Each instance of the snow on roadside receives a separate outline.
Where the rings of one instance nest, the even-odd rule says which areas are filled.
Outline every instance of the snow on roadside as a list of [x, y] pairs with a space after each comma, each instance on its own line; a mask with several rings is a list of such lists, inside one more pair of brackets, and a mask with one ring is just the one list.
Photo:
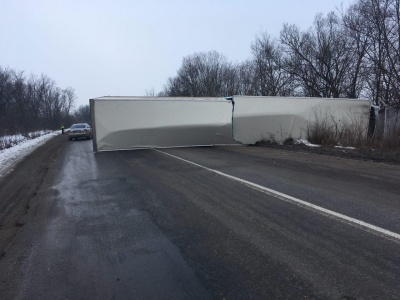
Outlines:
[[295, 144], [303, 144], [310, 147], [321, 147], [321, 145], [315, 144], [310, 143], [308, 140], [302, 139], [297, 139], [296, 141], [295, 139]]
[[340, 149], [354, 150], [357, 148], [354, 147], [348, 147], [340, 146], [336, 146], [334, 147]]
[[[298, 145], [301, 144], [311, 147], [321, 147], [321, 145], [315, 144], [310, 143], [308, 140], [302, 139], [297, 139], [293, 142]], [[351, 150], [355, 150], [357, 148], [353, 147], [347, 147], [338, 145], [333, 147], [339, 149]]]
[[17, 163], [32, 152], [37, 148], [55, 136], [60, 134], [60, 131], [55, 131], [50, 133], [49, 133], [36, 138], [32, 139], [25, 140], [18, 144], [14, 146], [0, 151], [0, 179], [5, 176], [12, 171]]

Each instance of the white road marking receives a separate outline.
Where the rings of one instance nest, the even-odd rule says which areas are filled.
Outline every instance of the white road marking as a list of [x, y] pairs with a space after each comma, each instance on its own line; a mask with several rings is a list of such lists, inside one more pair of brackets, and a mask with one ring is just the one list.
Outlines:
[[246, 180], [230, 175], [214, 169], [209, 168], [204, 166], [182, 158], [156, 149], [153, 150], [163, 154], [185, 162], [217, 174], [238, 182], [263, 193], [281, 200], [288, 202], [293, 203], [300, 206], [317, 212], [321, 214], [338, 220], [357, 227], [374, 234], [388, 238], [397, 242], [400, 242], [400, 234], [391, 231], [345, 215], [319, 206], [271, 189]]

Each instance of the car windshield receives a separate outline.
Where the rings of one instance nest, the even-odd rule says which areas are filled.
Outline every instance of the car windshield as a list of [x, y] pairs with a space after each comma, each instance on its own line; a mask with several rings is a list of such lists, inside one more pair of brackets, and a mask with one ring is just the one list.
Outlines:
[[76, 124], [71, 126], [72, 129], [79, 128], [85, 128], [85, 125], [83, 124]]

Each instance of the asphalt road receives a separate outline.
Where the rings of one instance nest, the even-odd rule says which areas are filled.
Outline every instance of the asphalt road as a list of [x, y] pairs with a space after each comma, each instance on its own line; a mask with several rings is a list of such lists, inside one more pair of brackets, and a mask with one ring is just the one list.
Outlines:
[[[400, 166], [253, 147], [210, 147], [92, 153], [92, 142], [84, 140], [69, 142], [62, 137], [56, 137], [58, 145], [63, 148], [48, 166], [19, 229], [0, 259], [0, 299], [315, 299], [400, 299]], [[30, 158], [40, 155], [41, 149]]]

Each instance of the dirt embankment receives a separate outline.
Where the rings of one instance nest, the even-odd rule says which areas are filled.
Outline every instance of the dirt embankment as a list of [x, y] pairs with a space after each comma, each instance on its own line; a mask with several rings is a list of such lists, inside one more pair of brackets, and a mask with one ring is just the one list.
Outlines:
[[59, 166], [60, 161], [58, 158], [62, 153], [66, 140], [64, 136], [56, 136], [30, 154], [28, 157], [17, 164], [13, 171], [5, 177], [1, 179], [0, 184], [0, 260], [4, 255], [7, 247], [17, 232], [19, 228], [25, 224], [25, 217], [31, 205], [32, 201], [38, 201], [37, 191], [39, 190], [46, 176], [50, 176]]
[[288, 150], [308, 153], [312, 153], [322, 155], [327, 155], [344, 158], [354, 159], [368, 161], [383, 162], [393, 164], [400, 164], [400, 149], [380, 149], [364, 148], [356, 149], [338, 148], [326, 146], [318, 147], [312, 147], [301, 144], [297, 145], [293, 144], [289, 145], [280, 145], [273, 143], [258, 143], [253, 146], [260, 147], [267, 147], [277, 149]]

